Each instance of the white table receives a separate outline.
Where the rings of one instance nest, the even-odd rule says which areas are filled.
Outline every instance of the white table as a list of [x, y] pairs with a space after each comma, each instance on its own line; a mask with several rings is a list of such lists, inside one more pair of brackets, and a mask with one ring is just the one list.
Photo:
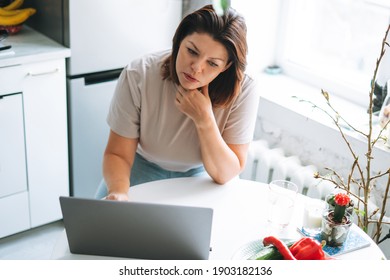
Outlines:
[[[237, 178], [224, 185], [215, 184], [209, 177], [193, 177], [189, 178], [181, 178], [150, 182], [132, 187], [129, 192], [130, 200], [140, 202], [149, 202], [167, 204], [210, 207], [214, 209], [211, 242], [212, 251], [209, 259], [222, 260], [231, 259], [240, 247], [249, 242], [272, 234], [284, 238], [298, 238], [301, 236], [296, 229], [302, 222], [304, 200], [309, 198], [302, 195], [298, 196], [297, 204], [294, 211], [292, 224], [282, 232], [276, 233], [271, 229], [266, 220], [266, 205], [268, 193], [268, 188], [266, 184]], [[371, 241], [371, 246], [339, 256], [338, 259], [347, 259], [351, 260], [364, 259], [376, 260], [385, 259], [383, 252], [368, 236], [364, 234], [367, 239]], [[113, 259], [110, 257], [79, 255], [70, 253], [65, 232], [64, 230], [56, 245], [52, 255], [52, 259]]]

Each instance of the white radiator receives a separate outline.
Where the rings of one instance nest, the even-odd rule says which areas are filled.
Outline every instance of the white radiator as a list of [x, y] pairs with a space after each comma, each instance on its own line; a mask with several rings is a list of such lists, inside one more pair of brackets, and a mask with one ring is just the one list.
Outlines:
[[285, 179], [293, 182], [297, 184], [300, 193], [314, 198], [325, 199], [326, 195], [332, 192], [335, 188], [333, 184], [329, 182], [314, 178], [314, 174], [318, 169], [312, 165], [302, 165], [300, 159], [296, 156], [287, 156], [282, 148], [270, 148], [267, 142], [263, 140], [256, 140], [251, 143], [248, 153], [248, 156], [246, 166], [244, 170], [240, 175], [240, 178], [245, 179], [268, 183], [272, 180]]

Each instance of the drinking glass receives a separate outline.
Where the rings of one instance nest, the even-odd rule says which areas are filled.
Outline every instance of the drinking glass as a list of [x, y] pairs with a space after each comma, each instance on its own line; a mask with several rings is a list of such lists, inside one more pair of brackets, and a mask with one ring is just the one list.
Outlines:
[[275, 180], [269, 183], [268, 210], [268, 221], [273, 227], [277, 228], [282, 229], [288, 226], [291, 220], [293, 214], [296, 197], [298, 191], [298, 187], [295, 183], [285, 180]]

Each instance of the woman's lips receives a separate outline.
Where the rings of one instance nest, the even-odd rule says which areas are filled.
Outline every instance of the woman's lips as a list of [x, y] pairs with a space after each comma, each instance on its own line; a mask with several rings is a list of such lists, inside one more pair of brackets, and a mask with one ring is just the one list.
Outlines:
[[184, 76], [186, 80], [192, 83], [197, 82], [199, 81], [190, 75], [186, 73], [183, 73]]

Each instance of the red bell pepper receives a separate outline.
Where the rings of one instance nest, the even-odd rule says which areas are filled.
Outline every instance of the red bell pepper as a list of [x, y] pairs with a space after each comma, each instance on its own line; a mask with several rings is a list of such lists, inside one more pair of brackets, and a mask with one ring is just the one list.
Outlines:
[[325, 254], [320, 243], [313, 238], [307, 237], [302, 238], [293, 244], [290, 248], [281, 240], [274, 236], [268, 236], [263, 239], [264, 246], [273, 245], [278, 250], [285, 260], [323, 260], [328, 259]]
[[272, 236], [268, 236], [263, 239], [263, 242], [264, 246], [272, 245], [276, 247], [276, 248], [280, 253], [284, 259], [285, 260], [296, 260], [296, 259], [291, 252], [284, 242], [276, 237]]
[[308, 237], [304, 237], [299, 240], [292, 245], [289, 249], [294, 256], [297, 260], [325, 260], [326, 258], [324, 251], [322, 249], [322, 245], [316, 240], [312, 238]]

